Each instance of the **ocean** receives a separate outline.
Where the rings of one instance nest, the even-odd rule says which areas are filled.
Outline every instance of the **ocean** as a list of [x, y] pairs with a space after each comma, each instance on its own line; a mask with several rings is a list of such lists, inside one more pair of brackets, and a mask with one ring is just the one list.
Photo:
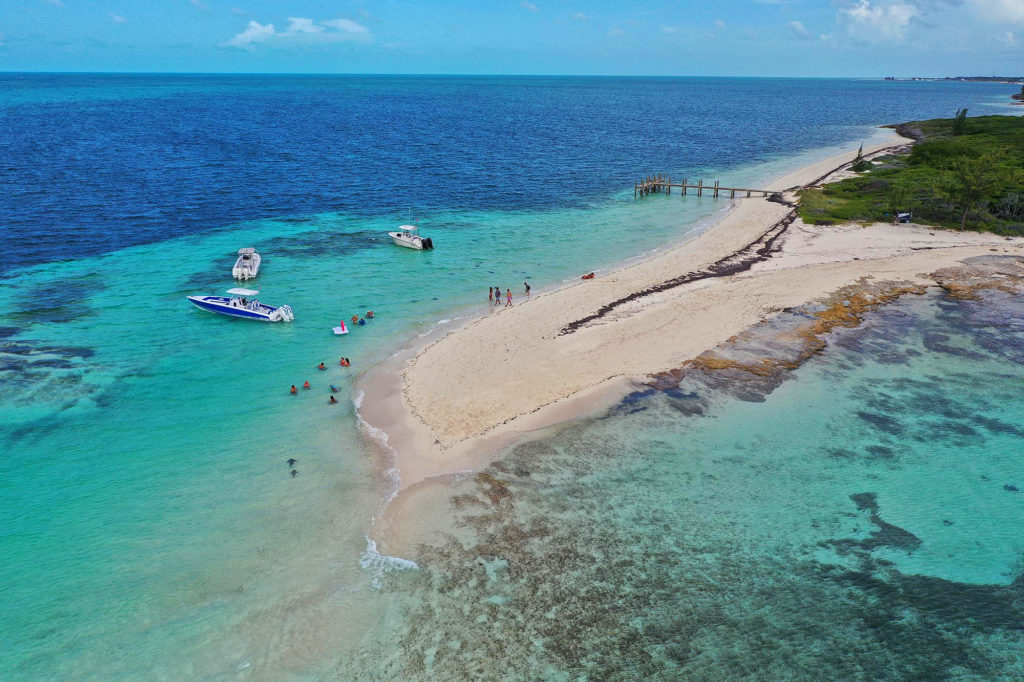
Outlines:
[[[508, 452], [488, 471], [451, 482], [450, 543], [437, 534], [412, 557], [382, 557], [366, 533], [394, 489], [393, 473], [360, 429], [350, 386], [356, 375], [418, 337], [482, 311], [488, 286], [541, 290], [675, 243], [721, 214], [728, 202], [675, 196], [633, 200], [631, 183], [653, 172], [755, 186], [836, 146], [873, 138], [875, 125], [970, 112], [1005, 113], [1012, 85], [791, 79], [235, 76], [0, 74], [0, 513], [0, 636], [7, 645], [0, 667], [3, 679], [80, 678], [579, 678], [861, 675], [991, 676], [1020, 666], [1021, 500], [1017, 469], [1024, 309], [1016, 298], [992, 295], [979, 302], [917, 296], [877, 312], [761, 400], [706, 386], [700, 415], [661, 392], [631, 397], [604, 417], [555, 428]], [[202, 313], [184, 298], [230, 289], [234, 252], [245, 245], [263, 253], [259, 299], [295, 309], [296, 322], [261, 326]], [[438, 248], [422, 253], [393, 247], [385, 232], [415, 219]], [[515, 506], [476, 514], [470, 497], [501, 479]], [[338, 339], [329, 328], [370, 308], [375, 320]], [[341, 404], [327, 405], [330, 384], [340, 387]], [[306, 379], [313, 387], [292, 397], [287, 388]]]

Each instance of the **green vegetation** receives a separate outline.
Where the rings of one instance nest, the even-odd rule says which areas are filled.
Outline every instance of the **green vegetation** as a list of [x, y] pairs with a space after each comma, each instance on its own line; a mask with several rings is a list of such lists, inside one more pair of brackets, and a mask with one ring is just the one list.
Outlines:
[[958, 136], [963, 135], [966, 131], [967, 114], [968, 108], [958, 109], [952, 123], [952, 129], [951, 131], [954, 136]]
[[[880, 157], [870, 164], [858, 155], [854, 165], [867, 168], [857, 176], [816, 189], [803, 190], [800, 194], [800, 216], [807, 223], [826, 224], [893, 221], [897, 212], [913, 211], [915, 222], [954, 228], [997, 232], [1003, 234], [1024, 235], [1024, 117], [990, 116], [964, 119], [965, 110], [960, 110], [957, 119], [942, 119], [909, 123], [899, 126], [900, 132], [920, 140], [906, 155]], [[958, 120], [962, 134], [954, 133]]]

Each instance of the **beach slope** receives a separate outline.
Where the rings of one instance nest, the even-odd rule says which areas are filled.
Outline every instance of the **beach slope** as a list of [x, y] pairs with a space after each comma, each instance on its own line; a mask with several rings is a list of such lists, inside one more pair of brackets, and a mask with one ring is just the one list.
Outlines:
[[[647, 260], [543, 294], [482, 316], [371, 374], [361, 412], [367, 423], [386, 432], [405, 486], [435, 475], [476, 468], [486, 462], [494, 449], [525, 432], [573, 417], [614, 401], [653, 373], [675, 368], [781, 310], [815, 301], [841, 288], [865, 281], [933, 285], [931, 273], [979, 255], [1024, 255], [1024, 241], [986, 234], [939, 231], [924, 226], [858, 225], [819, 227], [803, 224], [795, 214], [796, 188], [841, 178], [856, 149], [825, 159], [775, 181], [769, 188], [781, 191], [775, 199], [745, 198], [720, 221], [691, 240]], [[907, 142], [894, 136], [894, 141], [865, 151], [870, 155], [886, 152]]]

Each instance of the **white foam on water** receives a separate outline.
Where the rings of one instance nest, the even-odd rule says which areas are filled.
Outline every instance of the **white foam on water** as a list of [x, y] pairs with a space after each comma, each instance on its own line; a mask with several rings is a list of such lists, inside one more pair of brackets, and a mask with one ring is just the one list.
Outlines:
[[370, 585], [373, 590], [380, 590], [384, 585], [386, 576], [392, 573], [410, 570], [418, 570], [419, 566], [412, 560], [385, 555], [379, 552], [375, 541], [366, 535], [367, 547], [360, 557], [360, 567], [372, 574]]
[[442, 325], [447, 324], [452, 322], [452, 318], [444, 318], [436, 322], [437, 325]]
[[378, 444], [385, 451], [388, 462], [391, 466], [385, 469], [382, 473], [386, 483], [384, 497], [379, 508], [381, 511], [396, 497], [401, 487], [401, 480], [400, 471], [395, 464], [397, 457], [397, 451], [390, 443], [386, 432], [368, 423], [362, 416], [359, 411], [365, 396], [365, 391], [359, 391], [352, 401], [355, 407], [354, 414], [360, 427], [369, 438]]

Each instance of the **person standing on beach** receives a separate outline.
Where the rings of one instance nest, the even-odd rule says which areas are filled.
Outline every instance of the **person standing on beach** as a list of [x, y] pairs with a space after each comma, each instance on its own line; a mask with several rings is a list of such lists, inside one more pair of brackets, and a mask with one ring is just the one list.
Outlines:
[[494, 300], [494, 304], [496, 305], [500, 305], [501, 295], [500, 290], [500, 286], [494, 288], [494, 294], [495, 292]]
[[508, 307], [512, 306], [512, 297], [511, 290], [507, 288], [507, 294], [506, 292], [507, 299], [506, 306], [504, 307]]
[[528, 282], [524, 282], [525, 294], [528, 299], [530, 295], [531, 288]]
[[489, 287], [489, 305], [494, 303], [493, 302], [494, 297], [493, 294], [494, 290], [493, 287]]

